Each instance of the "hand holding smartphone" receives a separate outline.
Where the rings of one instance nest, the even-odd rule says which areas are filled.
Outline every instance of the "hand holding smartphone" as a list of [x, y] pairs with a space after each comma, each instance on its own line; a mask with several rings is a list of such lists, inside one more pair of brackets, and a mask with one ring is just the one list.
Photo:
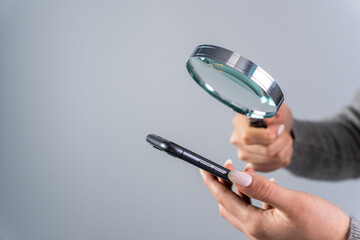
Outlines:
[[163, 151], [174, 157], [179, 158], [206, 171], [230, 183], [231, 183], [228, 177], [230, 170], [195, 153], [181, 146], [163, 138], [154, 134], [149, 134], [146, 138], [147, 142], [148, 142], [155, 148], [161, 151]]

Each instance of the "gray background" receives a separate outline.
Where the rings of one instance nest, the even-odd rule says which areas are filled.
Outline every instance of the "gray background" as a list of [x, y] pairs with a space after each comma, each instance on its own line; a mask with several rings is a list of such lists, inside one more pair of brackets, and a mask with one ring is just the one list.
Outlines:
[[[188, 75], [184, 65], [185, 61], [196, 45], [203, 43], [220, 45], [238, 52], [262, 66], [275, 78], [284, 91], [287, 103], [291, 106], [296, 117], [304, 119], [320, 119], [334, 114], [350, 102], [360, 83], [358, 73], [360, 58], [360, 4], [357, 0], [349, 1], [243, 1], [15, 1], [0, 0], [0, 240], [85, 239], [245, 239], [243, 235], [219, 216], [216, 203], [200, 179], [198, 169], [154, 150], [145, 141], [146, 134], [155, 133], [175, 141], [222, 164], [228, 158], [236, 159], [236, 167], [241, 168], [245, 165], [236, 158], [235, 148], [229, 143], [234, 113], [210, 97], [195, 84]], [[327, 182], [312, 181], [295, 177], [283, 169], [264, 176], [275, 177], [282, 186], [319, 195], [338, 205], [348, 213], [360, 217], [359, 181]]]

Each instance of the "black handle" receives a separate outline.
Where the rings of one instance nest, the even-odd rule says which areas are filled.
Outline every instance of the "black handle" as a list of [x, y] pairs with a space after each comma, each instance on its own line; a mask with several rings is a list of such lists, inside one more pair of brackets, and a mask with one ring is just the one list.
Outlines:
[[263, 119], [252, 118], [248, 118], [248, 121], [251, 127], [260, 128], [267, 128], [267, 126]]

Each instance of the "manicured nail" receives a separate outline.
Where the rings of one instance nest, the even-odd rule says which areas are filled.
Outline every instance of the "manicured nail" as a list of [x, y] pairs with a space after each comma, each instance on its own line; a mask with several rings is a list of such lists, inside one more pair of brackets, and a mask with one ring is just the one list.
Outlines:
[[246, 187], [247, 187], [251, 184], [252, 180], [252, 176], [244, 172], [240, 171], [237, 171], [233, 170], [235, 171], [230, 171], [228, 175], [229, 179], [234, 183], [241, 186]]
[[232, 164], [233, 166], [233, 163], [231, 159], [227, 159], [225, 162], [225, 164]]
[[254, 168], [252, 163], [248, 163], [246, 164], [244, 169], [246, 170], [248, 168]]
[[284, 124], [281, 124], [279, 128], [278, 127], [277, 135], [280, 136], [283, 132], [285, 128]]

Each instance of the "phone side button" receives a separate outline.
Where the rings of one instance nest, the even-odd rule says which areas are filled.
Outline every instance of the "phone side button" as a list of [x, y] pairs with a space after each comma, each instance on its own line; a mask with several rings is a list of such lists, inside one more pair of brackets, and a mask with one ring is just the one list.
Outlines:
[[225, 173], [227, 172], [217, 167], [214, 167], [214, 170], [223, 174], [227, 174]]
[[213, 166], [209, 163], [202, 160], [200, 160], [200, 163], [210, 168], [213, 168]]
[[163, 149], [154, 145], [152, 145], [153, 147], [161, 151], [165, 151]]

